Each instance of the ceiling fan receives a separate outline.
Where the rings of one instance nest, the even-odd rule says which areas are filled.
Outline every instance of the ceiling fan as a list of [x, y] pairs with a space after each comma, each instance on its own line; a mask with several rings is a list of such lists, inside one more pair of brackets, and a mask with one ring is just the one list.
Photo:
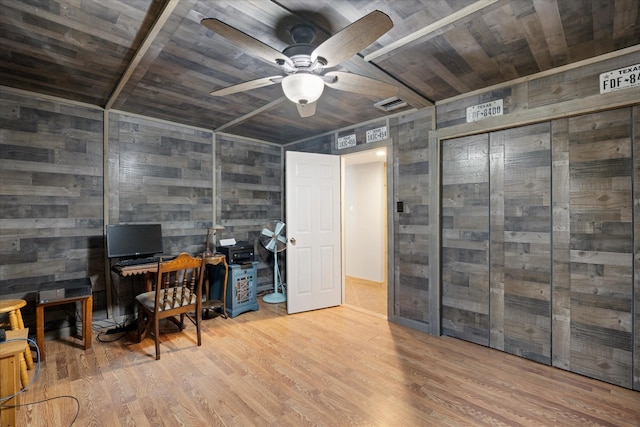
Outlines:
[[201, 21], [202, 25], [226, 38], [252, 55], [264, 60], [280, 68], [284, 75], [271, 76], [245, 82], [210, 92], [214, 96], [223, 96], [280, 83], [286, 97], [296, 104], [300, 117], [308, 117], [315, 114], [316, 102], [322, 94], [325, 85], [334, 89], [383, 98], [394, 96], [399, 89], [390, 84], [366, 77], [346, 72], [325, 70], [336, 66], [368, 46], [393, 27], [393, 23], [387, 15], [380, 11], [373, 11], [349, 25], [316, 47], [311, 44], [315, 36], [315, 30], [309, 24], [297, 24], [289, 30], [294, 44], [287, 47], [281, 52], [243, 32], [215, 18], [206, 18]]

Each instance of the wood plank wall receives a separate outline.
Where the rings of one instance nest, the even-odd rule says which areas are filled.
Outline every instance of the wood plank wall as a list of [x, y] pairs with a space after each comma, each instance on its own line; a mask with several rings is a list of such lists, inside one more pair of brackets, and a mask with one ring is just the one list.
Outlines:
[[[108, 224], [160, 223], [162, 227], [164, 253], [171, 256], [185, 251], [193, 255], [204, 252], [207, 230], [213, 223], [213, 136], [212, 132], [115, 112], [109, 112], [108, 175]], [[134, 314], [134, 297], [141, 289], [141, 277], [121, 278], [112, 272], [110, 279], [112, 284], [114, 316]]]
[[101, 110], [86, 106], [65, 104], [0, 88], [0, 297], [5, 298], [25, 298], [30, 304], [22, 311], [26, 323], [31, 324], [33, 320], [33, 308], [38, 284], [58, 280], [90, 277], [94, 288], [96, 304], [104, 306], [105, 300], [103, 268], [103, 136], [103, 115]]
[[[281, 148], [258, 141], [221, 137], [217, 143], [214, 169], [214, 134], [208, 131], [113, 111], [109, 112], [108, 175], [108, 221], [104, 217], [104, 172], [103, 110], [55, 99], [42, 99], [27, 93], [4, 91], [0, 95], [2, 126], [0, 134], [0, 279], [0, 295], [4, 298], [25, 298], [30, 302], [23, 314], [27, 323], [34, 328], [35, 288], [39, 283], [90, 276], [93, 284], [95, 318], [106, 316], [106, 294], [104, 242], [104, 224], [160, 222], [163, 227], [165, 253], [170, 254], [185, 251], [196, 254], [204, 249], [207, 228], [216, 220], [230, 227], [221, 235], [254, 242], [261, 226], [271, 219], [281, 217]], [[132, 315], [132, 297], [142, 286], [138, 279], [120, 279], [110, 274], [109, 278], [114, 296], [113, 315]], [[269, 288], [272, 284], [272, 265], [262, 262], [258, 274], [258, 286]], [[216, 174], [217, 213], [213, 213], [213, 194], [214, 170]], [[56, 322], [56, 315], [47, 315]]]
[[633, 149], [632, 155], [633, 161], [633, 197], [634, 209], [633, 213], [634, 259], [633, 263], [634, 269], [634, 276], [633, 280], [634, 286], [633, 317], [633, 329], [634, 333], [633, 340], [633, 389], [640, 391], [640, 273], [640, 257], [637, 255], [640, 254], [640, 220], [640, 192], [640, 106], [633, 106], [632, 111]]
[[[393, 227], [389, 226], [393, 231], [393, 265], [389, 265], [389, 269], [393, 269], [394, 273], [392, 314], [395, 321], [412, 324], [422, 330], [430, 330], [430, 287], [435, 285], [429, 282], [430, 269], [434, 267], [429, 257], [429, 249], [434, 239], [431, 219], [429, 215], [429, 207], [434, 193], [430, 187], [431, 173], [437, 173], [438, 167], [430, 164], [430, 151], [434, 148], [430, 145], [429, 133], [433, 128], [433, 109], [427, 109], [420, 112], [401, 115], [390, 120], [390, 133], [393, 139], [393, 168], [388, 165], [388, 171], [393, 173]], [[397, 211], [396, 202], [403, 202], [403, 213]]]
[[[238, 241], [246, 241], [253, 245], [258, 263], [257, 291], [273, 290], [273, 254], [265, 249], [259, 241], [259, 236], [264, 225], [271, 220], [283, 220], [282, 204], [283, 190], [282, 177], [283, 161], [282, 150], [280, 146], [258, 142], [225, 134], [216, 134], [216, 166], [219, 178], [216, 190], [219, 222], [226, 228], [221, 233], [221, 238], [234, 238]], [[279, 257], [279, 263], [284, 276], [286, 257]]]

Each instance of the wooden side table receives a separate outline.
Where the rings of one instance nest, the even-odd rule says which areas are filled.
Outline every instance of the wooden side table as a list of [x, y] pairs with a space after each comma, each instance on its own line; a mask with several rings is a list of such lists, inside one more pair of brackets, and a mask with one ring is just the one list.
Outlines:
[[206, 300], [203, 300], [202, 305], [203, 310], [212, 310], [221, 307], [222, 318], [227, 318], [226, 305], [225, 306], [228, 274], [228, 267], [225, 255], [221, 254], [203, 254], [203, 269], [208, 265], [217, 265], [221, 263], [224, 265], [225, 271], [224, 279], [222, 283], [222, 300], [214, 300], [210, 299], [210, 295], [211, 277], [208, 276], [205, 282], [205, 288], [204, 292]]
[[[25, 352], [25, 341], [28, 336], [28, 329], [23, 329], [6, 331], [6, 340], [19, 339], [19, 341], [9, 341], [0, 343], [0, 398], [4, 399], [10, 396], [15, 396], [3, 402], [2, 405], [12, 406], [20, 404], [20, 397], [19, 393], [21, 389], [20, 368], [20, 356]], [[2, 426], [16, 426], [16, 407], [8, 407], [0, 410], [0, 420]]]
[[45, 361], [44, 321], [44, 309], [47, 307], [77, 302], [82, 302], [82, 334], [85, 350], [91, 348], [92, 330], [92, 296], [90, 295], [83, 296], [65, 298], [36, 304], [36, 340], [39, 348], [41, 361]]

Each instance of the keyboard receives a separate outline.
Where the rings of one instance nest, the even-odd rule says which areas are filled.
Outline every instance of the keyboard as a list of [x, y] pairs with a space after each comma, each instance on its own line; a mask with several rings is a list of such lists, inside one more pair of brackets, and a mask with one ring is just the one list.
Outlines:
[[167, 261], [171, 260], [176, 257], [170, 256], [154, 256], [152, 257], [138, 258], [126, 259], [120, 260], [114, 263], [114, 267], [129, 267], [141, 265], [151, 264], [155, 264], [161, 261]]

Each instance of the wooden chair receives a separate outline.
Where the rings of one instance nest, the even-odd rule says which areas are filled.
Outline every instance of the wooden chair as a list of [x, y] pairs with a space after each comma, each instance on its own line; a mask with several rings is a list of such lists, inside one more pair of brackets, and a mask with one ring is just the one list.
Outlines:
[[[196, 325], [197, 339], [197, 345], [201, 346], [202, 291], [203, 275], [204, 271], [202, 259], [192, 257], [185, 252], [172, 260], [159, 263], [154, 290], [140, 294], [136, 298], [138, 305], [138, 339], [140, 343], [149, 331], [155, 336], [156, 361], [160, 359], [159, 336], [159, 322], [163, 319], [168, 319], [172, 321], [182, 330], [184, 326], [184, 317], [186, 316]], [[180, 314], [180, 319], [175, 318]]]

